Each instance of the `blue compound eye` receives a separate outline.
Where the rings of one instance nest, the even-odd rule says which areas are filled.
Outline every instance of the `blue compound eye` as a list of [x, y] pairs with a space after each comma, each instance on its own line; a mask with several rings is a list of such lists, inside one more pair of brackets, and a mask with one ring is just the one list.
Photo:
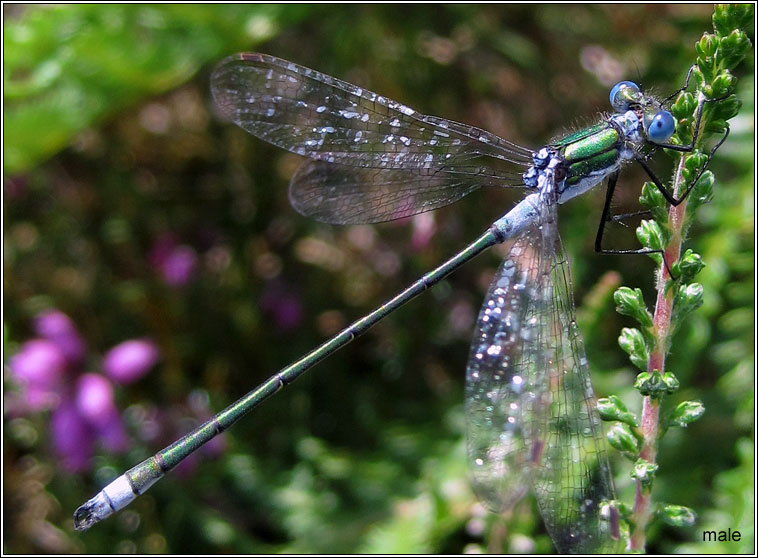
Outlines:
[[610, 103], [617, 112], [624, 112], [629, 109], [630, 104], [637, 96], [640, 91], [639, 86], [633, 82], [629, 81], [621, 81], [612, 88], [610, 92]]
[[650, 141], [656, 143], [663, 143], [669, 140], [675, 131], [675, 121], [671, 113], [664, 110], [657, 112], [647, 128], [647, 136]]

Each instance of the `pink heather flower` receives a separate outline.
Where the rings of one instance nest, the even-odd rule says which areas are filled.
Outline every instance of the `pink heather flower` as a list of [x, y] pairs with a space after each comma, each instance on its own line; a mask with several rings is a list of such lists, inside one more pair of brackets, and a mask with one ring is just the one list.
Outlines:
[[194, 249], [185, 245], [180, 245], [175, 249], [163, 263], [162, 272], [164, 280], [169, 284], [175, 286], [181, 286], [187, 283], [193, 277], [197, 260], [197, 256]]
[[112, 452], [125, 451], [128, 447], [128, 440], [121, 417], [115, 404], [113, 386], [111, 382], [102, 375], [91, 373], [86, 373], [77, 380], [75, 402], [77, 412], [90, 424], [90, 429], [96, 431], [104, 447]]
[[26, 403], [32, 411], [53, 407], [58, 400], [58, 392], [62, 386], [67, 365], [65, 357], [55, 343], [41, 339], [33, 339], [23, 344], [19, 352], [12, 357], [9, 362], [9, 367], [14, 378], [23, 386]]
[[158, 348], [153, 342], [147, 339], [134, 339], [122, 343], [110, 349], [104, 358], [103, 367], [105, 374], [112, 379], [122, 384], [128, 384], [144, 376], [158, 362], [160, 355]]
[[20, 398], [21, 405], [16, 409], [21, 412], [38, 411], [51, 409], [55, 408], [60, 402], [60, 396], [57, 390], [53, 390], [35, 384], [31, 384], [24, 387], [23, 392]]
[[91, 423], [95, 424], [109, 417], [116, 408], [114, 400], [113, 386], [109, 380], [102, 375], [91, 373], [86, 373], [77, 379], [75, 401], [77, 411], [86, 419]]
[[56, 344], [69, 362], [72, 364], [77, 364], [83, 361], [85, 354], [86, 347], [73, 322], [67, 315], [57, 310], [49, 310], [37, 316], [34, 323], [34, 327], [37, 334], [46, 339]]
[[413, 217], [412, 221], [413, 225], [411, 242], [411, 246], [414, 251], [422, 251], [428, 244], [436, 232], [436, 221], [434, 215], [430, 213], [422, 213]]
[[51, 418], [51, 433], [53, 446], [56, 452], [61, 458], [61, 466], [71, 472], [82, 472], [88, 470], [93, 453], [93, 439], [92, 432], [86, 420], [78, 411], [75, 404], [68, 399], [64, 399], [61, 403], [53, 412]]
[[167, 233], [160, 236], [153, 246], [149, 256], [150, 262], [157, 270], [166, 283], [173, 286], [183, 286], [191, 280], [194, 274], [197, 262], [197, 253], [193, 248], [187, 245], [179, 245], [173, 234]]
[[280, 331], [285, 332], [292, 331], [301, 323], [303, 316], [303, 309], [299, 298], [281, 281], [272, 281], [266, 287], [260, 299], [260, 305], [265, 314], [273, 321], [275, 325]]
[[[57, 310], [49, 310], [39, 315], [34, 322], [35, 331], [43, 338], [32, 339], [21, 345], [19, 351], [8, 360], [11, 377], [22, 387], [18, 393], [10, 395], [6, 402], [18, 413], [51, 409], [50, 436], [53, 449], [61, 458], [61, 467], [71, 472], [81, 472], [90, 469], [96, 441], [110, 452], [125, 451], [129, 446], [129, 439], [114, 397], [114, 386], [106, 376], [98, 373], [82, 373], [82, 364], [86, 355], [86, 346], [69, 317]], [[135, 339], [116, 346], [107, 353], [103, 365], [108, 376], [122, 383], [131, 382], [146, 374], [159, 358], [158, 348], [151, 340]]]

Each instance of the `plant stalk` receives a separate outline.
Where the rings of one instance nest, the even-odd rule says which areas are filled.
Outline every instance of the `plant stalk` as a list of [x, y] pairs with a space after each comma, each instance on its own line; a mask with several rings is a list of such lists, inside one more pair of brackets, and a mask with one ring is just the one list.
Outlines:
[[[672, 331], [672, 315], [675, 289], [666, 289], [666, 282], [671, 280], [666, 264], [662, 263], [658, 273], [656, 305], [653, 318], [653, 331], [656, 341], [655, 347], [649, 358], [647, 370], [650, 374], [657, 370], [662, 374], [665, 370], [665, 360], [668, 349], [668, 340]], [[632, 529], [630, 535], [629, 550], [643, 552], [646, 540], [645, 532], [652, 516], [652, 483], [644, 483], [637, 478], [635, 489], [635, 497], [632, 515]], [[643, 436], [640, 458], [655, 465], [660, 426], [660, 400], [649, 396], [643, 396], [642, 413], [640, 424], [640, 430]], [[671, 240], [666, 248], [664, 257], [666, 262], [677, 262], [680, 256], [683, 238], [682, 234], [686, 216], [687, 198], [682, 203], [669, 209], [669, 226], [672, 233]], [[686, 157], [684, 154], [680, 159], [675, 176], [674, 191], [677, 196], [684, 190], [683, 168]]]

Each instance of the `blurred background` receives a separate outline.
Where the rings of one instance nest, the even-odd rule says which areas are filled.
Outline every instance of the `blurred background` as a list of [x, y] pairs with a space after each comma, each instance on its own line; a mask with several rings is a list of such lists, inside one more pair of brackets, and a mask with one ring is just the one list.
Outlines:
[[[392, 295], [475, 238], [523, 195], [518, 190], [487, 190], [431, 214], [375, 226], [330, 227], [301, 217], [289, 206], [286, 184], [302, 160], [253, 138], [216, 115], [209, 97], [209, 75], [220, 58], [238, 51], [262, 51], [358, 84], [427, 113], [478, 126], [521, 144], [536, 147], [608, 110], [608, 89], [626, 78], [665, 96], [678, 89], [695, 58], [694, 43], [712, 29], [709, 5], [263, 6], [242, 5], [40, 6], [4, 5], [4, 313], [3, 550], [7, 553], [374, 553], [549, 552], [553, 550], [531, 495], [502, 517], [486, 513], [468, 486], [464, 443], [463, 384], [469, 345], [481, 301], [506, 246], [483, 254], [278, 394], [119, 514], [83, 534], [73, 531], [72, 512], [121, 471], [141, 461]], [[649, 531], [648, 552], [753, 552], [754, 272], [754, 58], [736, 70], [743, 107], [711, 167], [717, 178], [713, 202], [700, 209], [687, 245], [703, 255], [705, 303], [676, 334], [667, 364], [683, 385], [665, 406], [690, 398], [703, 400], [707, 414], [687, 429], [670, 431], [661, 445], [654, 500], [693, 507], [700, 519], [693, 528], [678, 529], [657, 523]], [[615, 312], [612, 293], [620, 284], [640, 288], [652, 307], [655, 264], [647, 258], [596, 255], [593, 246], [603, 195], [586, 195], [562, 207], [560, 228], [572, 265], [577, 310], [598, 397], [615, 393], [637, 412], [641, 401], [632, 387], [636, 371], [616, 343], [621, 329], [635, 324]], [[644, 175], [630, 166], [617, 188], [616, 211], [635, 210]], [[632, 505], [631, 463], [610, 450], [619, 498]], [[703, 529], [740, 529], [741, 542], [699, 544]], [[635, 249], [634, 226], [610, 231], [607, 246]], [[671, 158], [658, 154], [654, 166], [663, 178], [671, 176]]]

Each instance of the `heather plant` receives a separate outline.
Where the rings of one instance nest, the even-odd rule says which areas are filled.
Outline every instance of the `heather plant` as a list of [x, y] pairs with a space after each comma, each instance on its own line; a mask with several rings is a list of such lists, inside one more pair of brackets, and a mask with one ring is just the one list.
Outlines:
[[[718, 5], [713, 14], [714, 33], [706, 33], [695, 45], [697, 60], [687, 75], [687, 83], [694, 82], [694, 92], [682, 90], [671, 109], [678, 121], [674, 144], [689, 145], [698, 126], [694, 152], [679, 154], [672, 189], [676, 199], [688, 194], [680, 205], [670, 206], [652, 181], [644, 184], [640, 201], [652, 213], [653, 219], [643, 221], [637, 231], [638, 238], [659, 266], [656, 283], [657, 296], [654, 312], [648, 311], [640, 289], [621, 287], [614, 294], [618, 312], [633, 318], [639, 323], [640, 328], [624, 328], [619, 339], [619, 346], [629, 354], [630, 361], [643, 371], [637, 376], [635, 387], [642, 397], [642, 408], [639, 417], [633, 413], [616, 397], [601, 399], [598, 404], [605, 419], [616, 422], [608, 437], [613, 446], [634, 463], [631, 476], [636, 483], [633, 506], [622, 505], [623, 515], [630, 527], [629, 551], [645, 551], [646, 531], [651, 521], [660, 520], [677, 527], [694, 525], [697, 516], [694, 510], [684, 506], [667, 503], [654, 503], [652, 495], [658, 465], [656, 459], [662, 437], [672, 427], [684, 428], [703, 416], [706, 410], [701, 400], [684, 400], [662, 415], [661, 408], [667, 398], [679, 391], [681, 384], [673, 372], [665, 371], [666, 356], [672, 349], [673, 334], [689, 314], [703, 305], [704, 287], [694, 279], [706, 264], [698, 253], [689, 248], [682, 254], [682, 246], [699, 207], [713, 199], [715, 178], [713, 172], [704, 169], [710, 158], [730, 133], [728, 121], [737, 115], [741, 104], [734, 94], [737, 81], [731, 72], [742, 62], [752, 45], [745, 31], [753, 19], [753, 5]], [[715, 134], [722, 138], [709, 151], [707, 141]], [[703, 119], [697, 120], [697, 111], [702, 107]]]

